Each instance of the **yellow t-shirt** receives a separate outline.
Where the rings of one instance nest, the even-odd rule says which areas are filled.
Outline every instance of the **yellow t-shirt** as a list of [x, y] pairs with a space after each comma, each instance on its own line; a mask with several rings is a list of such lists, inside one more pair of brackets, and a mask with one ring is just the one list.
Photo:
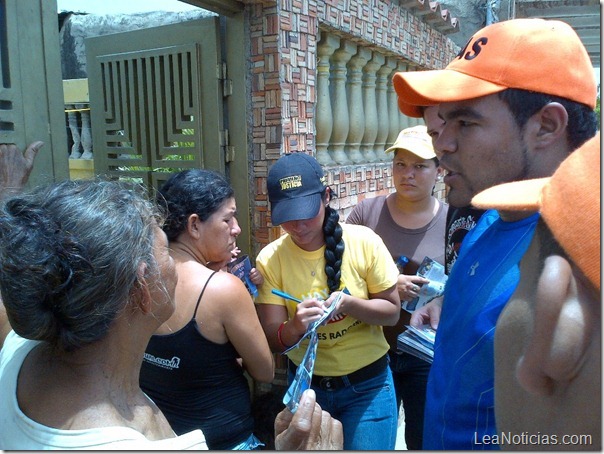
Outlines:
[[[271, 294], [274, 287], [302, 300], [311, 297], [327, 300], [329, 293], [325, 271], [324, 246], [318, 250], [309, 252], [300, 249], [287, 233], [263, 248], [256, 260], [256, 265], [266, 281], [259, 287], [258, 304], [286, 305], [290, 319], [294, 316], [297, 303]], [[347, 315], [342, 314], [317, 330], [319, 339], [314, 373], [321, 376], [339, 376], [351, 373], [375, 361], [384, 355], [389, 349], [381, 326], [371, 325]], [[368, 228], [360, 225], [342, 224], [345, 248], [342, 260], [340, 289], [346, 287], [353, 296], [368, 299], [369, 294], [381, 292], [396, 285], [398, 270], [390, 254], [380, 237]], [[299, 347], [288, 352], [288, 357], [296, 364], [300, 364], [309, 340], [305, 340]]]

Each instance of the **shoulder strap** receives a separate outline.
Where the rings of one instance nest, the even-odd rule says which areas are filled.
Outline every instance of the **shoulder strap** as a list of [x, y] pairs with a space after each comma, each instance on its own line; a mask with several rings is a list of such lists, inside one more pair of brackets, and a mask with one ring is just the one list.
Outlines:
[[214, 271], [207, 280], [203, 287], [201, 292], [198, 298], [193, 316], [193, 319], [195, 319], [197, 310], [202, 297], [208, 284], [210, 280], [218, 271]]

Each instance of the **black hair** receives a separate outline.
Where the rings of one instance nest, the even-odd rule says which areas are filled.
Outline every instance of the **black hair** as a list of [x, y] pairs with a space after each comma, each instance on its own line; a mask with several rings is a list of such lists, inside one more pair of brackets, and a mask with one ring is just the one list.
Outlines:
[[[334, 292], [339, 290], [341, 279], [341, 271], [342, 259], [345, 249], [345, 245], [342, 236], [343, 231], [339, 221], [339, 213], [333, 208], [327, 205], [325, 211], [325, 216], [323, 224], [323, 230], [326, 246], [324, 254], [325, 260], [325, 272], [327, 276], [327, 281], [330, 292]], [[324, 201], [326, 197], [326, 191], [323, 196]]]
[[549, 103], [554, 102], [560, 103], [566, 110], [568, 114], [567, 137], [568, 143], [572, 150], [576, 149], [589, 139], [595, 135], [598, 129], [598, 123], [595, 111], [588, 106], [568, 99], [546, 94], [517, 89], [507, 89], [498, 93], [499, 98], [507, 104], [512, 113], [519, 128], [523, 129], [528, 119], [542, 108]]
[[234, 191], [224, 176], [214, 171], [205, 169], [187, 169], [171, 176], [160, 189], [157, 198], [158, 204], [167, 210], [165, 222], [163, 228], [170, 242], [174, 240], [186, 230], [189, 216], [196, 213], [202, 221], [205, 221], [222, 206], [224, 202], [234, 196]]

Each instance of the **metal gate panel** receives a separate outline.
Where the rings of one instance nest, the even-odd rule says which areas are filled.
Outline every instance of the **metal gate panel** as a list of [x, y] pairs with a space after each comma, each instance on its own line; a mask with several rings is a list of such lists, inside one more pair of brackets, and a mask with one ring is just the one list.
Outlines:
[[220, 141], [222, 117], [222, 96], [220, 79], [217, 18], [201, 20], [86, 39], [91, 111], [91, 121], [96, 172], [116, 178], [134, 178], [150, 186], [157, 187], [175, 171], [188, 168], [212, 168], [223, 171], [224, 159]]
[[69, 178], [67, 142], [60, 63], [60, 51], [58, 45], [57, 10], [56, 0], [0, 0], [0, 142], [14, 143], [22, 149], [35, 140], [42, 140], [45, 144], [43, 151], [38, 154], [28, 185], [29, 187]]

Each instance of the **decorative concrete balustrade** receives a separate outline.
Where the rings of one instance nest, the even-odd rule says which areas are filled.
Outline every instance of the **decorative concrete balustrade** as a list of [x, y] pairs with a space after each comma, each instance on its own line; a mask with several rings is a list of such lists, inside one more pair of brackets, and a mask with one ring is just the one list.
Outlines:
[[70, 159], [92, 159], [92, 139], [90, 117], [90, 109], [88, 87], [88, 83], [87, 79], [72, 79], [63, 81], [64, 106], [71, 145], [69, 156]]
[[402, 58], [391, 57], [321, 29], [317, 50], [316, 156], [321, 165], [343, 165], [382, 162], [390, 159], [383, 151], [394, 142], [401, 129], [423, 123], [421, 119], [410, 118], [402, 114], [398, 108], [396, 94], [392, 85], [392, 77], [397, 72], [411, 71], [418, 68], [404, 62]]
[[88, 104], [76, 103], [78, 104], [65, 104], [65, 110], [70, 134], [72, 141], [69, 158], [72, 159], [92, 159], [92, 140], [90, 120], [90, 109]]

